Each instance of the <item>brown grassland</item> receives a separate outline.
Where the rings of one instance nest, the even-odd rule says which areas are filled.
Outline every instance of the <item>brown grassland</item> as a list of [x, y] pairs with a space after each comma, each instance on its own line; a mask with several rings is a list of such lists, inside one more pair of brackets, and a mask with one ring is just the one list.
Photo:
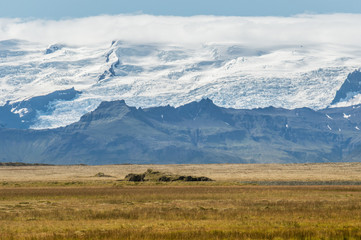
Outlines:
[[[0, 239], [174, 239], [361, 239], [361, 163], [334, 163], [332, 164], [259, 164], [181, 165], [154, 165], [150, 166], [126, 165], [104, 166], [40, 166], [0, 167]], [[147, 168], [187, 175], [206, 176], [217, 180], [213, 182], [146, 182], [138, 183], [119, 181], [129, 172], [143, 173]], [[99, 171], [114, 177], [94, 177]], [[297, 185], [287, 185], [295, 180]]]

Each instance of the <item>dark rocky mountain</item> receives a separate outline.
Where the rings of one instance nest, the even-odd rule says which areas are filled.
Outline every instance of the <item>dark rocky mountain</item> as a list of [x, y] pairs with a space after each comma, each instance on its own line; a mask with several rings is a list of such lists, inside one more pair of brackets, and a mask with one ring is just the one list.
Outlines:
[[182, 163], [285, 163], [359, 161], [361, 154], [361, 106], [338, 108], [330, 108], [317, 111], [307, 108], [303, 108], [291, 110], [271, 107], [248, 110], [230, 109], [218, 107], [209, 99], [204, 99], [199, 102], [193, 102], [177, 108], [167, 106], [142, 109], [128, 106], [124, 101], [102, 102], [97, 109], [83, 116], [80, 121], [63, 128], [40, 130], [11, 129], [5, 128], [0, 129], [0, 162], [15, 162], [61, 164], [110, 164], [133, 163], [157, 163], [161, 164]]
[[337, 92], [336, 95], [331, 104], [335, 104], [339, 102], [346, 101], [356, 95], [361, 93], [361, 72], [358, 70], [355, 71], [349, 74], [347, 78], [341, 87]]

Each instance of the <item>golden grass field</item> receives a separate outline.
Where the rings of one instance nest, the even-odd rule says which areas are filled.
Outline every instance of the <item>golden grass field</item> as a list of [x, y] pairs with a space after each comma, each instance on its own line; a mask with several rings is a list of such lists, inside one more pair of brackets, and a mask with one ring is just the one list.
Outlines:
[[59, 181], [78, 180], [94, 180], [94, 175], [99, 172], [114, 176], [114, 178], [121, 179], [130, 172], [139, 173], [145, 172], [149, 168], [164, 172], [170, 172], [175, 174], [190, 175], [203, 175], [219, 181], [271, 181], [269, 180], [291, 181], [361, 181], [361, 163], [319, 163], [315, 164], [205, 164], [165, 165], [114, 165], [82, 166], [77, 165], [69, 166], [36, 166], [6, 167], [0, 166], [0, 181], [48, 181], [55, 180]]
[[[361, 182], [361, 163], [334, 163], [330, 164], [236, 164], [192, 165], [132, 165], [94, 166], [42, 166], [0, 167], [0, 239], [163, 239], [361, 239], [361, 185], [342, 185], [345, 181], [357, 184]], [[172, 182], [168, 183], [152, 182], [137, 183], [118, 181], [130, 172], [141, 173], [150, 168], [161, 171], [185, 175], [206, 176], [214, 179], [214, 182]], [[253, 182], [291, 181], [304, 182], [333, 182], [337, 185], [305, 185], [297, 186], [244, 184], [248, 181]], [[100, 171], [115, 177], [102, 178], [93, 176]]]

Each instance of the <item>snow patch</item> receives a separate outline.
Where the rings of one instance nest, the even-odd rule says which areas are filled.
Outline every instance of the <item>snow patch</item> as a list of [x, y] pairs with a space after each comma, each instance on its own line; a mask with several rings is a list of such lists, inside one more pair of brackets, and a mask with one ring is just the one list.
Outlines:
[[331, 117], [327, 114], [326, 113], [326, 117], [329, 119], [333, 120], [333, 118]]
[[20, 118], [21, 118], [30, 111], [26, 108], [16, 109], [17, 108], [12, 108], [11, 111], [12, 112], [15, 114], [18, 114]]
[[343, 116], [345, 119], [349, 119], [351, 116], [352, 115], [348, 115], [344, 113], [343, 112]]

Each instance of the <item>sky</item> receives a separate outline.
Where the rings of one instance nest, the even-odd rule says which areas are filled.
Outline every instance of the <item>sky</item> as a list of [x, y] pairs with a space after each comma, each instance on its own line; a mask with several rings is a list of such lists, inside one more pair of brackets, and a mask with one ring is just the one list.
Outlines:
[[167, 15], [176, 16], [184, 16], [205, 15], [228, 16], [291, 16], [304, 13], [313, 14], [348, 13], [361, 13], [361, 0], [250, 0], [152, 0], [68, 0], [0, 0], [0, 18], [19, 18], [52, 19], [56, 20], [70, 18], [79, 18], [102, 15], [133, 14]]

